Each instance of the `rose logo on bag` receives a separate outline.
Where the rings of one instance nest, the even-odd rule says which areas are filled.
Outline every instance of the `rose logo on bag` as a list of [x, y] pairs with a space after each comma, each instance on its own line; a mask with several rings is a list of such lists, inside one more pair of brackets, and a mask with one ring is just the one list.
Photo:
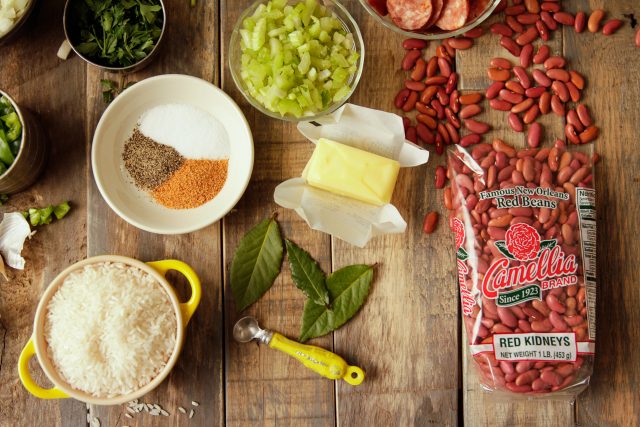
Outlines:
[[505, 238], [506, 246], [509, 252], [517, 259], [523, 261], [527, 261], [536, 258], [541, 248], [541, 240], [537, 231], [532, 227], [525, 223], [518, 223], [513, 225], [512, 225], [506, 233]]

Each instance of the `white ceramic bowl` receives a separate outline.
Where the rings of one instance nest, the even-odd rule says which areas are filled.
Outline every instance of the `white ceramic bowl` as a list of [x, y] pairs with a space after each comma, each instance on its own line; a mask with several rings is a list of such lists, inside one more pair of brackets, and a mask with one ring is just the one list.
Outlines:
[[[140, 229], [161, 234], [178, 234], [191, 232], [205, 227], [219, 220], [231, 210], [239, 200], [247, 187], [252, 172], [254, 156], [252, 135], [248, 124], [241, 110], [229, 96], [213, 84], [195, 77], [183, 75], [161, 75], [140, 81], [124, 91], [111, 103], [102, 116], [95, 131], [91, 153], [93, 174], [100, 192], [107, 203], [121, 218]], [[230, 144], [230, 154], [227, 179], [220, 193], [210, 201], [196, 208], [176, 210], [167, 208], [153, 201], [152, 197], [135, 187], [123, 167], [122, 154], [124, 145], [142, 114], [150, 108], [167, 103], [187, 104], [201, 109], [213, 115], [225, 126]]]

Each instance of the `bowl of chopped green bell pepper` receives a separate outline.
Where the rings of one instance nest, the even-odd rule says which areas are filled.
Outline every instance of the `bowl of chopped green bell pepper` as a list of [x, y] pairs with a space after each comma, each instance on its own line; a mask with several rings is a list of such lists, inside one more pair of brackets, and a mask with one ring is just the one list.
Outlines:
[[33, 184], [44, 168], [47, 152], [47, 146], [44, 132], [35, 118], [28, 110], [19, 107], [9, 95], [0, 90], [0, 194], [10, 194], [19, 192]]

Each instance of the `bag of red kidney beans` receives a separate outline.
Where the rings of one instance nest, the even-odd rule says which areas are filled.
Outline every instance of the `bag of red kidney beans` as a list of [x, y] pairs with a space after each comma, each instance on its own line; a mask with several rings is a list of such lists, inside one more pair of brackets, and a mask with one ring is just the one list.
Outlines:
[[596, 216], [591, 157], [581, 152], [567, 150], [563, 141], [558, 140], [553, 147], [517, 150], [499, 139], [492, 144], [482, 143], [466, 149], [456, 145], [449, 151], [448, 162], [451, 187], [445, 190], [445, 206], [451, 210], [450, 225], [454, 232], [463, 321], [467, 333], [469, 345], [483, 385], [488, 390], [527, 394], [577, 394], [587, 386], [592, 372], [595, 344], [596, 256]]

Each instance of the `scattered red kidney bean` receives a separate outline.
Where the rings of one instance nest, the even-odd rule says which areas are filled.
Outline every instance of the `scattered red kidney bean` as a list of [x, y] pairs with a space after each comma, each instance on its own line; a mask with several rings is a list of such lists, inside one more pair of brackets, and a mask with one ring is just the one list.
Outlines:
[[491, 99], [489, 102], [490, 107], [495, 110], [504, 111], [510, 111], [513, 105], [507, 101], [499, 99]]
[[457, 50], [465, 50], [471, 48], [473, 45], [473, 39], [465, 37], [455, 37], [457, 38], [452, 38], [448, 39], [448, 42], [449, 46]]
[[436, 229], [439, 216], [438, 212], [433, 211], [426, 214], [424, 219], [423, 226], [423, 231], [425, 234], [429, 234], [433, 233]]
[[405, 134], [405, 138], [415, 144], [417, 144], [417, 132], [415, 127], [411, 126], [410, 126], [406, 129]]
[[586, 127], [591, 126], [593, 123], [590, 113], [587, 107], [583, 104], [578, 104], [577, 108], [576, 106], [576, 111], [579, 118], [582, 124]]
[[624, 23], [625, 22], [619, 19], [612, 19], [608, 21], [603, 25], [602, 30], [603, 35], [608, 36], [614, 34]]
[[464, 33], [463, 36], [469, 38], [473, 38], [471, 39], [477, 38], [483, 35], [484, 33], [484, 28], [480, 26], [478, 26]]
[[566, 12], [557, 12], [553, 14], [553, 16], [554, 20], [561, 24], [569, 26], [573, 26], [575, 21], [575, 20], [574, 16], [570, 13]]
[[539, 48], [536, 54], [534, 55], [533, 59], [533, 63], [536, 64], [542, 64], [550, 55], [550, 49], [547, 44], [542, 44]]
[[604, 10], [600, 9], [595, 9], [591, 14], [588, 20], [587, 26], [589, 31], [593, 33], [598, 32], [600, 27], [600, 24], [605, 14]]
[[428, 46], [428, 42], [426, 40], [414, 38], [410, 38], [404, 40], [402, 45], [404, 49], [409, 50], [416, 49], [420, 50], [424, 49]]
[[411, 79], [415, 81], [420, 81], [424, 79], [425, 78], [426, 68], [427, 63], [421, 58], [419, 58], [416, 62], [416, 63], [410, 75]]
[[398, 93], [395, 98], [394, 104], [396, 108], [401, 109], [404, 104], [406, 101], [410, 93], [410, 89], [402, 88]]
[[514, 113], [509, 113], [508, 118], [508, 122], [512, 129], [517, 132], [523, 132], [524, 128], [524, 125], [522, 121], [518, 115]]
[[532, 148], [537, 148], [540, 144], [541, 139], [542, 135], [542, 127], [539, 123], [535, 122], [530, 125], [528, 130], [527, 141], [528, 146]]
[[585, 13], [581, 11], [576, 14], [574, 24], [574, 28], [576, 32], [577, 33], [581, 33], [585, 30], [586, 26], [587, 18]]
[[465, 106], [461, 109], [459, 113], [459, 117], [462, 119], [466, 119], [474, 116], [482, 112], [482, 107], [481, 107], [477, 104], [471, 104]]
[[436, 189], [440, 189], [444, 188], [446, 181], [446, 169], [442, 166], [440, 165], [436, 167], [435, 176], [435, 187]]
[[[505, 87], [505, 83], [503, 82], [494, 82], [486, 89], [485, 96], [486, 98], [491, 100], [497, 97], [500, 91], [501, 90]], [[462, 102], [462, 96], [461, 98], [461, 104]]]
[[465, 127], [470, 131], [474, 133], [483, 134], [487, 133], [490, 129], [490, 126], [486, 123], [477, 121], [473, 119], [467, 119], [463, 121]]
[[404, 71], [408, 71], [413, 68], [413, 67], [418, 59], [419, 58], [420, 58], [422, 54], [421, 50], [408, 50], [403, 58], [401, 63], [401, 67]]

